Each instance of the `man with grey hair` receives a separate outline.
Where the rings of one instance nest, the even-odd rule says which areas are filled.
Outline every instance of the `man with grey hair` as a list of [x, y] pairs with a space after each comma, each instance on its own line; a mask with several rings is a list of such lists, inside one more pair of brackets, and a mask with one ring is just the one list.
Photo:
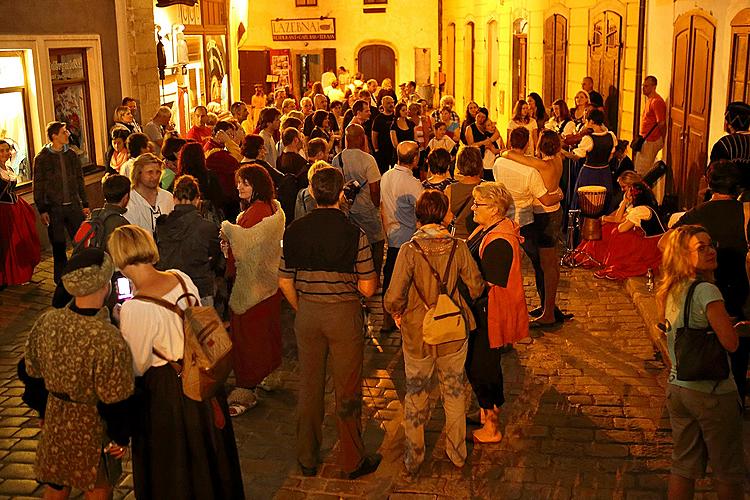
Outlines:
[[[418, 168], [419, 162], [419, 145], [413, 141], [404, 141], [397, 146], [397, 156], [398, 162], [394, 167], [383, 174], [380, 184], [381, 197], [380, 210], [383, 226], [388, 246], [383, 272], [383, 295], [386, 292], [391, 279], [396, 259], [401, 245], [409, 241], [416, 231], [416, 218], [415, 211], [416, 201], [424, 189], [422, 184], [414, 175], [414, 170]], [[383, 327], [384, 331], [392, 330], [394, 325], [386, 319]]]
[[174, 125], [171, 121], [172, 112], [170, 108], [166, 106], [160, 106], [154, 117], [143, 128], [143, 132], [150, 140], [161, 148], [164, 138], [174, 132]]

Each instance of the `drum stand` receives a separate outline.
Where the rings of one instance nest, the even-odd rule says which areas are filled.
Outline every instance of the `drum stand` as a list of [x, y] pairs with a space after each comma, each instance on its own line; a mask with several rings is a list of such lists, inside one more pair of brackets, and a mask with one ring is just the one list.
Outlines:
[[[596, 260], [587, 252], [576, 248], [575, 235], [575, 231], [581, 229], [581, 211], [577, 209], [572, 209], [568, 211], [568, 229], [563, 256], [561, 258], [560, 265], [565, 267], [574, 268], [590, 262], [599, 267], [604, 265]], [[585, 258], [578, 260], [578, 255]]]

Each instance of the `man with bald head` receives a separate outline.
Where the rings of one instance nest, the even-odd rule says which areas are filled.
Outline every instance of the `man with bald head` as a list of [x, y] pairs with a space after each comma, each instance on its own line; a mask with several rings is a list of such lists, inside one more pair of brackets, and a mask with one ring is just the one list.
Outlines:
[[373, 147], [374, 155], [381, 173], [386, 172], [392, 163], [395, 153], [393, 145], [390, 136], [390, 130], [395, 118], [394, 110], [395, 104], [393, 97], [387, 95], [382, 98], [382, 110], [373, 120], [371, 135], [371, 140]]
[[380, 204], [380, 184], [381, 176], [374, 158], [366, 150], [366, 132], [360, 124], [352, 123], [345, 130], [346, 148], [333, 158], [332, 165], [342, 169], [346, 183], [356, 182], [360, 188], [358, 193], [355, 197], [349, 213], [351, 220], [363, 229], [371, 245], [374, 264], [378, 275], [382, 266], [384, 249], [384, 236], [378, 208]]
[[[414, 170], [419, 168], [419, 145], [413, 141], [404, 141], [397, 146], [397, 163], [394, 167], [383, 174], [380, 184], [381, 198], [380, 211], [388, 245], [383, 273], [383, 295], [388, 288], [400, 246], [409, 241], [416, 231], [416, 220], [415, 209], [416, 201], [422, 192], [424, 187], [414, 175]], [[383, 330], [393, 330], [392, 324], [384, 325]]]
[[306, 116], [304, 121], [303, 128], [303, 134], [309, 138], [315, 126], [313, 122], [312, 117], [315, 111], [320, 110], [328, 110], [329, 104], [328, 98], [322, 94], [316, 94], [313, 98], [314, 111]]

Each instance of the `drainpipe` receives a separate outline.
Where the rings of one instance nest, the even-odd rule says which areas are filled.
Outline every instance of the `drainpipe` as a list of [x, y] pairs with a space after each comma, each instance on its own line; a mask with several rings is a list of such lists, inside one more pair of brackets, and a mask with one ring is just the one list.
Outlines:
[[[435, 83], [437, 88], [438, 102], [442, 94], [440, 79], [440, 75], [442, 74], [443, 62], [442, 40], [443, 0], [437, 0], [438, 4], [438, 73], [437, 81]], [[434, 96], [433, 101], [434, 103]]]
[[642, 101], [642, 93], [641, 86], [643, 79], [644, 53], [646, 21], [646, 0], [639, 0], [638, 40], [636, 64], [635, 85], [634, 115], [633, 120], [633, 131], [634, 137], [639, 133], [640, 127], [640, 120]]

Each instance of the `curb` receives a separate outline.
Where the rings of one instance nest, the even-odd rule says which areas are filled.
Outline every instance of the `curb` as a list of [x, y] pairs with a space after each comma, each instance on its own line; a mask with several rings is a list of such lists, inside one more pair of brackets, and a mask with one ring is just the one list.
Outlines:
[[626, 279], [624, 288], [626, 292], [630, 297], [646, 326], [646, 331], [655, 349], [661, 356], [663, 362], [669, 368], [671, 365], [667, 347], [666, 336], [657, 326], [660, 320], [655, 296], [655, 292], [648, 291], [645, 277], [634, 277]]

